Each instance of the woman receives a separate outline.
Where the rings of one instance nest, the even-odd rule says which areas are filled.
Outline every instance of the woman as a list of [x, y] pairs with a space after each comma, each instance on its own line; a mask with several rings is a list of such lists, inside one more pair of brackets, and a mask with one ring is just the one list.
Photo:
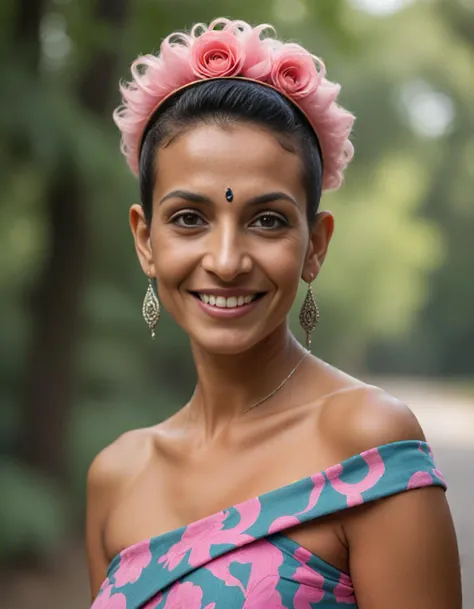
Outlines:
[[[326, 364], [300, 345], [288, 329], [287, 319], [301, 279], [309, 285], [300, 317], [309, 344], [319, 313], [310, 288], [324, 261], [333, 230], [333, 215], [317, 211], [322, 190], [338, 188], [353, 151], [349, 138], [354, 117], [335, 103], [340, 88], [326, 79], [323, 63], [296, 44], [284, 44], [263, 34], [267, 27], [219, 19], [208, 27], [198, 25], [188, 34], [174, 34], [163, 42], [159, 56], [142, 56], [132, 65], [132, 81], [122, 86], [123, 104], [114, 115], [122, 134], [122, 149], [140, 184], [141, 204], [131, 206], [130, 221], [141, 266], [150, 283], [142, 311], [154, 336], [161, 302], [189, 335], [199, 382], [189, 403], [169, 419], [153, 427], [126, 433], [98, 455], [91, 467], [88, 482], [87, 542], [94, 609], [308, 608], [358, 607], [362, 609], [457, 609], [461, 608], [459, 563], [455, 535], [444, 493], [446, 483], [434, 463], [420, 426], [408, 408], [378, 388], [367, 385]], [[151, 285], [157, 280], [159, 303]]]

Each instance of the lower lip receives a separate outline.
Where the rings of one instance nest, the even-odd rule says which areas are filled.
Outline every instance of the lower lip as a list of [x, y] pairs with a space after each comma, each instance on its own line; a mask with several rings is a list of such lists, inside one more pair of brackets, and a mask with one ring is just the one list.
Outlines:
[[254, 310], [262, 299], [263, 295], [250, 303], [235, 307], [229, 308], [221, 308], [205, 303], [199, 298], [193, 296], [202, 310], [210, 316], [217, 319], [234, 319], [242, 317]]

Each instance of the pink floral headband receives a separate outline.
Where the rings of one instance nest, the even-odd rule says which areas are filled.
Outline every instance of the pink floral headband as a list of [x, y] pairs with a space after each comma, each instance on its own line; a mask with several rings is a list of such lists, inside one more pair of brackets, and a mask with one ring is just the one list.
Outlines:
[[323, 158], [323, 190], [338, 189], [342, 182], [344, 169], [353, 157], [354, 149], [349, 137], [355, 117], [336, 103], [341, 86], [326, 79], [326, 70], [323, 62], [298, 44], [282, 42], [270, 37], [262, 37], [262, 32], [274, 29], [267, 25], [251, 26], [243, 21], [231, 21], [220, 17], [207, 26], [199, 23], [193, 27], [190, 33], [173, 33], [162, 42], [159, 56], [147, 55], [138, 57], [131, 65], [132, 81], [120, 84], [123, 104], [114, 111], [114, 119], [122, 134], [121, 149], [133, 173], [138, 176], [140, 147], [148, 122], [161, 104], [178, 90], [204, 80], [223, 78], [241, 78], [257, 82], [275, 89], [299, 107], [313, 127], [319, 141]]

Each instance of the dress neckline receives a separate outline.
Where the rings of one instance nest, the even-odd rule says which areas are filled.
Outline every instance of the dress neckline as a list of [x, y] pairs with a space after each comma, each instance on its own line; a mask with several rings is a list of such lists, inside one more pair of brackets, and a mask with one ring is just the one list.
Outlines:
[[341, 472], [353, 463], [358, 461], [367, 454], [386, 449], [392, 449], [396, 451], [403, 448], [415, 448], [431, 457], [431, 450], [427, 442], [419, 440], [401, 440], [380, 445], [353, 455], [342, 461], [316, 473], [302, 478], [233, 505], [199, 519], [166, 532], [143, 539], [128, 546], [116, 553], [110, 561], [107, 570], [107, 578], [123, 557], [133, 553], [146, 543], [156, 544], [160, 541], [166, 542], [175, 537], [180, 537], [188, 527], [194, 527], [208, 523], [236, 509], [243, 513], [247, 507], [256, 502], [268, 502], [268, 498], [282, 497], [290, 495], [294, 489], [314, 485], [316, 479], [323, 477], [331, 477], [333, 472]]

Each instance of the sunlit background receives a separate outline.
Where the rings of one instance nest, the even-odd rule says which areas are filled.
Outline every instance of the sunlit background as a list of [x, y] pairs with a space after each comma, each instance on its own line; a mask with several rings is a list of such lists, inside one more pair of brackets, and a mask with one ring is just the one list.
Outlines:
[[[164, 34], [221, 16], [275, 24], [281, 37], [300, 41], [325, 61], [330, 79], [343, 83], [342, 103], [358, 116], [354, 134], [356, 156], [340, 192], [324, 196], [323, 206], [336, 214], [336, 232], [325, 267], [315, 286], [322, 319], [314, 338], [314, 352], [340, 368], [384, 386], [407, 402], [418, 416], [449, 483], [448, 495], [460, 540], [466, 609], [474, 609], [474, 533], [470, 511], [474, 496], [474, 7], [472, 0], [258, 0], [4, 0], [0, 5], [0, 174], [0, 324], [0, 516], [1, 606], [7, 609], [74, 609], [87, 606], [88, 593], [82, 537], [86, 472], [94, 454], [125, 430], [158, 422], [190, 397], [195, 379], [186, 337], [165, 313], [153, 344], [140, 313], [147, 284], [137, 264], [127, 221], [128, 206], [138, 198], [137, 186], [119, 152], [119, 136], [110, 115], [118, 101], [117, 80], [129, 77], [129, 63], [138, 54], [157, 50]], [[296, 303], [291, 326], [299, 338], [298, 307]]]

